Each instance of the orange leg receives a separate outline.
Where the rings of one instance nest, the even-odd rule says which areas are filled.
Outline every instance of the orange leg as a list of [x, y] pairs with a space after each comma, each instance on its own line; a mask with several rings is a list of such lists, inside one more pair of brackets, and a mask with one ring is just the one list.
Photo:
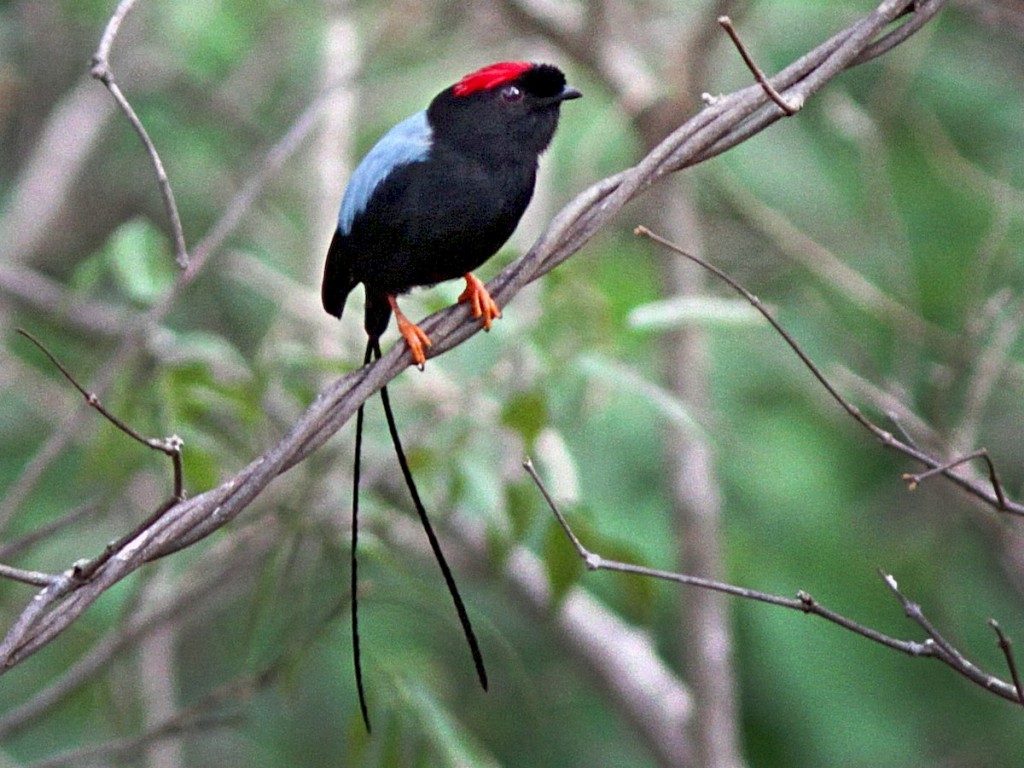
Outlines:
[[425, 332], [412, 322], [407, 319], [398, 306], [396, 297], [389, 294], [387, 300], [396, 318], [398, 329], [405, 340], [416, 365], [423, 371], [426, 362], [425, 347], [431, 346], [431, 341]]
[[490, 330], [493, 319], [501, 318], [501, 311], [490, 295], [483, 283], [471, 273], [467, 273], [463, 276], [466, 281], [466, 288], [458, 298], [458, 302], [465, 302], [469, 304], [474, 317], [481, 319], [484, 329]]

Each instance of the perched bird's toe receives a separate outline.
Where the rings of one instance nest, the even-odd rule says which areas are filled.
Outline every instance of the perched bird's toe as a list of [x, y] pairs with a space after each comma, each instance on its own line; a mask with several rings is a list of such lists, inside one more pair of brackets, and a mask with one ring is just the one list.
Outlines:
[[402, 313], [398, 306], [396, 297], [388, 294], [387, 299], [395, 315], [399, 332], [403, 337], [412, 355], [414, 363], [423, 371], [426, 361], [425, 348], [431, 346], [432, 342], [426, 333]]
[[399, 323], [399, 330], [404, 338], [416, 365], [423, 371], [426, 361], [425, 348], [431, 346], [431, 341], [427, 334], [415, 324], [406, 322], [405, 324]]
[[501, 317], [500, 309], [487, 290], [484, 284], [471, 273], [467, 273], [463, 276], [466, 281], [466, 288], [459, 297], [457, 301], [468, 303], [474, 318], [480, 319], [485, 330], [489, 331], [493, 320]]

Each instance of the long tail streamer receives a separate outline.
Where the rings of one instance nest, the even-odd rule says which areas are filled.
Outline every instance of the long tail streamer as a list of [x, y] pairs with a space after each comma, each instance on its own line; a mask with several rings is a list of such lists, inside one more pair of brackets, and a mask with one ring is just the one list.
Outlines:
[[[362, 438], [364, 417], [364, 404], [360, 405], [357, 414], [353, 472], [352, 525], [350, 557], [351, 624], [352, 628], [353, 659], [359, 702], [362, 716], [367, 732], [371, 731], [362, 673], [358, 619], [358, 582], [357, 559], [359, 491]], [[364, 366], [370, 362], [374, 344], [368, 341], [364, 357]]]
[[[485, 691], [488, 687], [487, 675], [481, 651], [467, 611], [450, 568], [418, 492], [414, 479], [401, 443], [386, 386], [380, 390], [381, 399], [393, 444], [408, 489], [421, 523], [452, 599], [465, 637], [471, 653], [480, 684]], [[351, 567], [352, 622], [354, 666], [361, 712], [367, 731], [371, 730], [363, 681], [358, 630], [357, 573], [358, 507], [361, 448], [364, 410], [362, 404], [357, 413], [356, 438], [353, 479]], [[379, 339], [371, 337], [368, 341], [363, 365], [381, 357]]]

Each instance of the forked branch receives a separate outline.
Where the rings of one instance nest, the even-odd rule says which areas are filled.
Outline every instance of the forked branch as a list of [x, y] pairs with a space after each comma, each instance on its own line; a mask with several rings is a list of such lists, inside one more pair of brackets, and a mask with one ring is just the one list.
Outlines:
[[[670, 241], [652, 232], [644, 226], [635, 228], [635, 234], [644, 236], [682, 256], [718, 277], [745, 298], [768, 322], [794, 352], [805, 366], [843, 410], [861, 426], [877, 438], [883, 445], [923, 464], [930, 469], [920, 474], [906, 474], [902, 476], [912, 491], [923, 479], [940, 474], [951, 480], [973, 496], [1000, 511], [1024, 516], [1024, 505], [1007, 498], [992, 461], [984, 449], [948, 462], [932, 456], [915, 445], [905, 435], [902, 439], [877, 425], [843, 395], [838, 390], [810, 358], [797, 341], [774, 317], [756, 296], [724, 272], [708, 262], [686, 251]], [[990, 487], [953, 473], [953, 469], [962, 464], [975, 459], [982, 459], [988, 467]]]
[[994, 621], [990, 622], [996, 630], [1013, 682], [1009, 683], [985, 671], [972, 662], [941, 634], [925, 615], [921, 607], [907, 598], [891, 574], [880, 572], [880, 576], [902, 605], [906, 615], [923, 629], [927, 636], [924, 641], [899, 639], [856, 621], [825, 606], [802, 589], [792, 598], [692, 575], [661, 570], [605, 558], [587, 549], [572, 529], [567, 519], [552, 499], [530, 460], [525, 460], [524, 467], [544, 497], [551, 511], [589, 571], [604, 570], [661, 580], [720, 593], [814, 615], [883, 646], [910, 656], [934, 658], [980, 687], [1014, 703], [1022, 703], [1020, 683], [1009, 642]]

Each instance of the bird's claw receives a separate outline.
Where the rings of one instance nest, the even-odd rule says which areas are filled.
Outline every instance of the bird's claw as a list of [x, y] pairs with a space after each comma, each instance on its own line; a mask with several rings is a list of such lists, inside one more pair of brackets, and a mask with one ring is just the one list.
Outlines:
[[501, 317], [501, 311], [490, 295], [483, 283], [470, 272], [464, 275], [466, 282], [466, 289], [458, 296], [458, 301], [468, 303], [474, 318], [480, 319], [485, 330], [489, 332], [493, 320]]
[[432, 343], [427, 334], [415, 324], [403, 318], [398, 322], [398, 329], [405, 341], [412, 355], [414, 362], [421, 371], [424, 369], [426, 359], [425, 348], [430, 347]]
[[398, 329], [411, 353], [414, 362], [420, 370], [424, 370], [426, 359], [425, 348], [431, 346], [432, 342], [426, 333], [402, 313], [398, 306], [396, 296], [389, 294], [387, 300], [396, 318]]

